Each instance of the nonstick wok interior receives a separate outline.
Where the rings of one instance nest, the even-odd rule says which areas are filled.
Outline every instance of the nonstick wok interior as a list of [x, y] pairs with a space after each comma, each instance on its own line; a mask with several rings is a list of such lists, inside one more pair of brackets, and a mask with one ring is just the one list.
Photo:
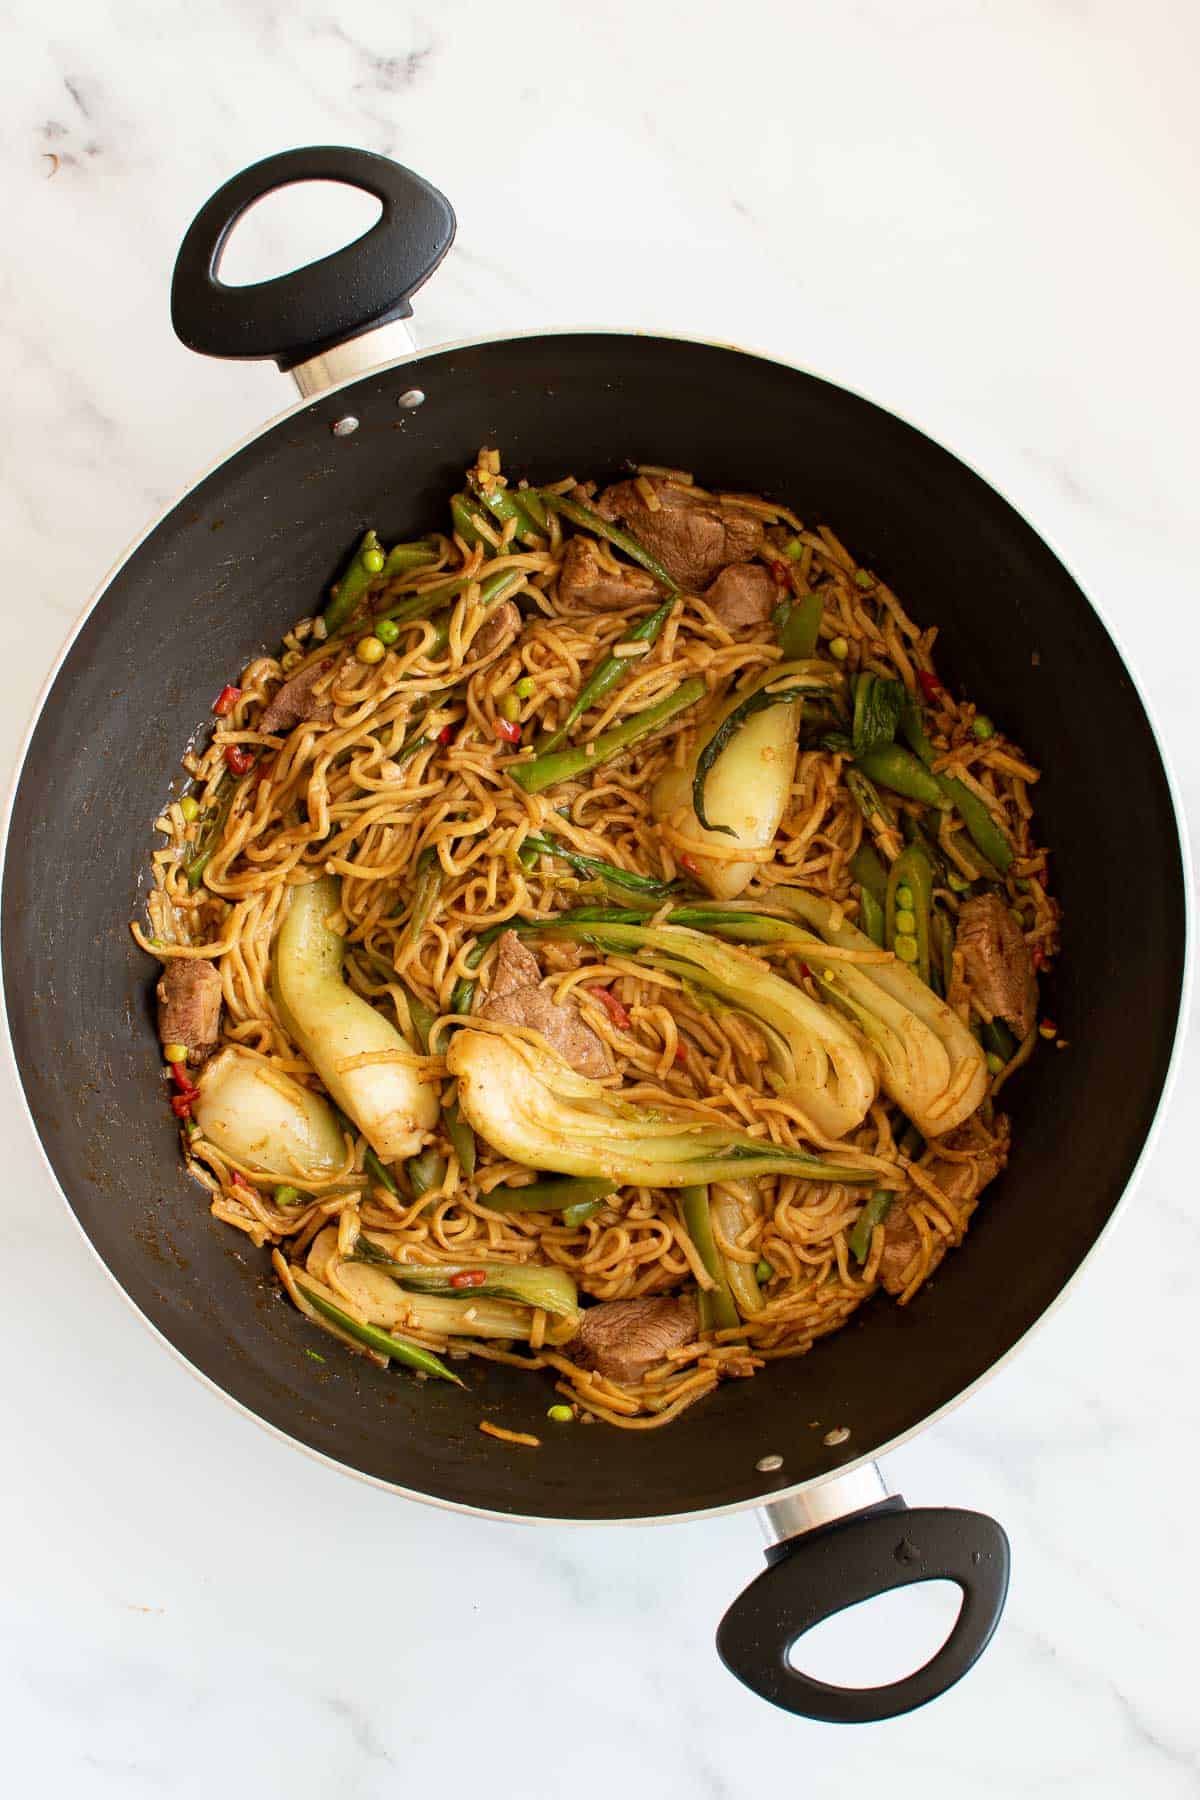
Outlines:
[[[602, 1519], [684, 1513], [748, 1499], [832, 1471], [911, 1429], [983, 1374], [1037, 1319], [1084, 1257], [1122, 1195], [1155, 1112], [1171, 1049], [1184, 960], [1183, 882], [1174, 816], [1157, 749], [1129, 674], [1073, 580], [1012, 508], [946, 452], [871, 404], [794, 370], [718, 348], [646, 337], [540, 336], [443, 352], [315, 400], [230, 457], [160, 522], [112, 581], [68, 653], [34, 732], [17, 792], [4, 872], [2, 965], [14, 1048], [35, 1122], [60, 1184], [95, 1247], [137, 1306], [194, 1365], [244, 1405], [304, 1444], [364, 1473], [446, 1501], [506, 1513]], [[939, 671], [991, 713], [1045, 771], [1035, 799], [1064, 916], [1064, 953], [1047, 1001], [1070, 1048], [1044, 1049], [1008, 1089], [1015, 1122], [1011, 1167], [986, 1195], [964, 1247], [906, 1310], [880, 1298], [804, 1358], [772, 1364], [751, 1382], [731, 1382], [662, 1432], [546, 1427], [550, 1379], [468, 1362], [468, 1392], [373, 1369], [316, 1332], [279, 1295], [265, 1253], [209, 1217], [206, 1194], [182, 1170], [151, 1013], [155, 965], [134, 946], [126, 924], [143, 907], [153, 822], [219, 687], [317, 601], [368, 523], [388, 542], [442, 523], [448, 494], [482, 443], [499, 445], [509, 477], [609, 476], [628, 458], [690, 468], [705, 482], [770, 494], [833, 529], [895, 588], [918, 621], [940, 625]], [[517, 1450], [478, 1433], [481, 1418], [542, 1436], [540, 1451]], [[419, 384], [427, 399], [415, 412], [397, 409], [397, 395]], [[331, 422], [349, 412], [361, 421], [353, 436], [333, 437]], [[767, 1453], [785, 1458], [777, 1476], [755, 1472]], [[850, 1439], [827, 1449], [824, 1433], [842, 1425]]]

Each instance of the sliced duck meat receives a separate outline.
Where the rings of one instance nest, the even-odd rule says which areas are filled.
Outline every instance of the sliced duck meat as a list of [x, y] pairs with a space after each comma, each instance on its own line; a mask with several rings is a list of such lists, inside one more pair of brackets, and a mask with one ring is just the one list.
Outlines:
[[732, 632], [763, 624], [769, 619], [783, 592], [768, 569], [763, 564], [755, 562], [737, 562], [724, 569], [707, 589], [704, 597], [720, 621]]
[[1030, 952], [1025, 942], [1020, 925], [999, 896], [992, 893], [967, 900], [960, 908], [955, 948], [962, 952], [965, 978], [970, 991], [983, 1009], [1008, 1023], [1020, 1039], [1026, 1037], [1034, 1026], [1037, 1008], [1037, 983]]
[[557, 1003], [542, 981], [542, 972], [536, 958], [515, 932], [509, 931], [501, 935], [491, 989], [480, 1016], [529, 1028], [541, 1034], [558, 1054], [576, 1071], [592, 1078], [611, 1073], [611, 1063], [603, 1040], [583, 1021], [574, 1002]]
[[585, 1310], [578, 1333], [566, 1353], [581, 1366], [588, 1367], [624, 1386], [636, 1385], [650, 1368], [663, 1361], [668, 1353], [691, 1341], [699, 1331], [696, 1304], [690, 1296], [672, 1297], [663, 1296], [602, 1302]]
[[656, 584], [648, 574], [639, 569], [624, 569], [618, 576], [602, 565], [593, 540], [577, 535], [567, 542], [559, 575], [558, 594], [560, 602], [568, 607], [578, 605], [597, 610], [622, 607], [631, 602], [647, 598], [656, 592]]
[[302, 721], [326, 723], [333, 719], [333, 703], [323, 698], [314, 698], [313, 689], [326, 679], [336, 660], [330, 657], [309, 665], [284, 683], [267, 704], [257, 722], [257, 729], [265, 733], [286, 734]]
[[[929, 1175], [959, 1210], [966, 1204], [972, 1212], [982, 1190], [1001, 1171], [1007, 1159], [1007, 1135], [1001, 1130], [998, 1141], [985, 1142], [971, 1162], [933, 1161], [928, 1167]], [[901, 1294], [911, 1277], [921, 1245], [921, 1233], [904, 1202], [916, 1197], [911, 1191], [898, 1197], [885, 1223], [885, 1242], [879, 1269], [879, 1280], [888, 1293]], [[978, 1138], [970, 1122], [944, 1139], [946, 1147], [956, 1150], [972, 1150]], [[948, 1239], [936, 1236], [931, 1250], [928, 1275], [940, 1265], [949, 1246]]]
[[512, 600], [503, 600], [490, 608], [470, 644], [469, 653], [472, 659], [491, 655], [506, 645], [520, 630], [522, 621], [519, 609]]
[[173, 958], [165, 966], [156, 988], [158, 1007], [158, 1031], [163, 1045], [182, 1044], [187, 1048], [189, 1064], [197, 1065], [211, 1054], [218, 1042], [222, 999], [221, 978], [216, 966], [208, 960]]
[[699, 593], [725, 566], [751, 558], [763, 542], [763, 525], [756, 516], [737, 508], [691, 495], [687, 488], [657, 478], [648, 482], [658, 502], [657, 508], [648, 505], [640, 482], [624, 481], [604, 491], [596, 507], [606, 519], [621, 519], [683, 589]]

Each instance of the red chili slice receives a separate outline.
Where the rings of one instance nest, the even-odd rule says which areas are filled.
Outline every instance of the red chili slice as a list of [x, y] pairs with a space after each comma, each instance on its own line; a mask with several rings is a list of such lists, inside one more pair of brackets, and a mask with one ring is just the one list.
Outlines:
[[456, 1289], [473, 1288], [483, 1285], [487, 1278], [486, 1271], [479, 1269], [459, 1271], [449, 1277], [449, 1286]]
[[183, 1094], [190, 1099], [196, 1096], [200, 1090], [192, 1081], [185, 1063], [179, 1062], [170, 1065], [172, 1078]]
[[240, 698], [242, 690], [238, 687], [228, 683], [221, 691], [212, 706], [212, 711], [216, 716], [224, 717], [229, 715]]
[[677, 1066], [686, 1066], [688, 1061], [688, 1055], [686, 1045], [681, 1041], [677, 1043], [674, 1054], [674, 1061]]
[[254, 754], [252, 750], [241, 745], [232, 744], [225, 746], [224, 757], [227, 767], [236, 776], [242, 776], [250, 769], [254, 761]]
[[454, 734], [452, 726], [448, 724], [442, 727], [437, 734], [436, 740], [439, 745], [445, 746], [451, 743]]
[[171, 1096], [170, 1102], [171, 1107], [176, 1117], [182, 1120], [190, 1119], [193, 1095], [181, 1093]]
[[781, 561], [772, 561], [770, 565], [771, 572], [777, 585], [787, 588], [791, 586], [790, 572], [787, 564]]
[[925, 698], [928, 702], [933, 703], [944, 691], [944, 687], [940, 680], [931, 671], [917, 670], [917, 678]]
[[688, 854], [682, 854], [678, 859], [681, 867], [688, 871], [691, 875], [698, 875], [699, 872], [698, 865], [695, 858]]
[[618, 1028], [628, 1030], [631, 1024], [630, 1015], [624, 1006], [608, 988], [595, 984], [585, 986], [584, 991], [604, 1007]]
[[510, 744], [515, 745], [521, 743], [521, 728], [519, 724], [498, 717], [494, 722], [494, 727], [498, 736]]

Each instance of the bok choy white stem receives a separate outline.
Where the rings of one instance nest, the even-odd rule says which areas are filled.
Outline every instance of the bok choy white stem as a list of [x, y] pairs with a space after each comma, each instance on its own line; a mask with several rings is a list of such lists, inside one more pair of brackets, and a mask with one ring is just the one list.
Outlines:
[[228, 1045], [207, 1063], [199, 1077], [192, 1112], [203, 1136], [235, 1161], [253, 1169], [281, 1177], [326, 1175], [342, 1166], [346, 1157], [345, 1141], [335, 1113], [321, 1096], [306, 1088], [256, 1054], [240, 1045]]

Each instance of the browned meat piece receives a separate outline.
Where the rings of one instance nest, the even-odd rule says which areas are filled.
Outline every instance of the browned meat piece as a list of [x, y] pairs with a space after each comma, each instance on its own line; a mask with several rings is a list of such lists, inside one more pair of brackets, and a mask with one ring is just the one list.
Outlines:
[[599, 1303], [584, 1311], [578, 1333], [566, 1353], [581, 1366], [593, 1368], [611, 1380], [627, 1386], [636, 1385], [650, 1368], [663, 1361], [667, 1354], [692, 1340], [699, 1330], [696, 1305], [691, 1297], [647, 1297]]
[[1037, 983], [1031, 957], [1018, 923], [999, 896], [992, 894], [969, 899], [960, 908], [955, 947], [962, 952], [966, 982], [979, 1004], [991, 1014], [1004, 1019], [1023, 1040], [1034, 1026], [1037, 1006]]
[[483, 1017], [530, 1028], [540, 1033], [575, 1071], [595, 1078], [611, 1072], [611, 1063], [603, 1041], [580, 1016], [574, 1003], [558, 1004], [542, 983], [541, 970], [535, 956], [514, 932], [508, 931], [500, 937], [498, 956], [488, 999], [480, 1010]]
[[656, 585], [652, 578], [641, 570], [629, 569], [616, 576], [601, 565], [593, 541], [578, 535], [570, 539], [566, 545], [559, 577], [558, 594], [563, 605], [579, 605], [596, 609], [616, 608], [654, 594]]
[[221, 979], [215, 964], [203, 959], [172, 958], [165, 966], [156, 989], [158, 1004], [158, 1031], [163, 1044], [184, 1044], [188, 1051], [188, 1062], [194, 1065], [203, 1061], [215, 1049], [218, 1039], [221, 1008]]
[[[1007, 1159], [1007, 1138], [1003, 1120], [998, 1118], [999, 1142], [984, 1144], [972, 1162], [933, 1161], [928, 1169], [929, 1175], [956, 1206], [973, 1211], [981, 1191], [1001, 1171]], [[878, 1276], [886, 1291], [898, 1295], [907, 1286], [906, 1278], [921, 1247], [921, 1233], [903, 1202], [913, 1197], [911, 1191], [899, 1197], [885, 1223], [885, 1243]], [[974, 1148], [978, 1140], [971, 1121], [944, 1139], [947, 1148], [960, 1151]], [[932, 1246], [928, 1273], [932, 1274], [942, 1260], [949, 1246], [946, 1239], [938, 1236]]]
[[257, 723], [257, 728], [264, 733], [286, 734], [302, 721], [327, 722], [333, 718], [333, 704], [326, 700], [314, 702], [313, 687], [328, 675], [334, 661], [332, 657], [310, 665], [284, 683], [265, 707]]
[[515, 603], [510, 600], [504, 600], [490, 609], [471, 643], [469, 653], [472, 658], [487, 656], [498, 650], [521, 629], [521, 615]]
[[732, 631], [762, 624], [768, 620], [781, 595], [781, 590], [768, 569], [760, 563], [746, 562], [732, 564], [721, 572], [707, 590], [704, 597], [723, 624]]
[[691, 497], [687, 489], [658, 479], [650, 483], [659, 501], [658, 510], [651, 510], [634, 481], [621, 482], [605, 491], [596, 506], [605, 518], [621, 518], [646, 549], [650, 550], [682, 588], [697, 593], [725, 566], [751, 558], [763, 541], [762, 522], [746, 511]]

